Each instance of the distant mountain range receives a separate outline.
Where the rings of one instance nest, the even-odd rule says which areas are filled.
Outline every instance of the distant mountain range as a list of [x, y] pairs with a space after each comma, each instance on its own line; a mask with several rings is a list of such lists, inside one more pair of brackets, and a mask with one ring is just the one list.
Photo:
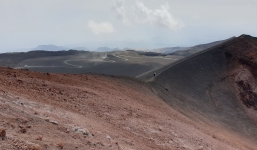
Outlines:
[[[90, 50], [85, 47], [79, 47], [69, 48], [61, 46], [53, 45], [54, 44], [50, 44], [48, 45], [40, 45], [32, 49], [33, 50], [40, 50], [51, 51], [55, 51], [68, 50], [72, 50], [70, 49], [77, 50], [81, 50], [88, 51]], [[93, 51], [103, 52], [107, 51], [120, 50], [119, 48], [112, 48], [114, 49], [107, 47], [100, 47], [95, 50]]]
[[152, 50], [152, 51], [160, 53], [165, 53], [166, 54], [177, 51], [183, 51], [188, 49], [191, 47], [164, 47], [166, 48], [161, 48]]
[[197, 46], [190, 47], [187, 49], [183, 50], [179, 50], [169, 53], [169, 51], [165, 52], [170, 54], [172, 55], [187, 56], [189, 56], [190, 55], [198, 52], [212, 47], [220, 44], [226, 41], [227, 40], [220, 40], [222, 41], [217, 41], [205, 44], [195, 45]]
[[195, 53], [209, 48], [220, 44], [226, 41], [227, 40], [219, 40], [221, 41], [217, 41], [205, 44], [200, 44], [195, 46], [189, 47], [169, 47], [157, 49], [154, 49], [153, 52], [155, 52], [167, 54], [183, 56], [188, 56]]
[[[127, 48], [129, 47], [121, 48], [117, 48], [103, 47], [99, 47], [93, 51], [101, 52], [112, 51], [119, 51], [132, 50], [139, 51], [152, 52], [168, 54], [175, 55], [184, 56], [188, 56], [192, 54], [214, 46], [222, 43], [227, 40], [220, 40], [222, 41], [217, 41], [205, 44], [200, 44], [195, 46], [189, 47], [167, 47], [155, 49], [134, 48]], [[35, 48], [31, 49], [34, 50], [38, 50], [53, 51], [68, 50], [72, 49], [75, 50], [81, 50], [88, 51], [90, 50], [85, 47], [66, 47], [50, 44], [48, 45], [40, 45]]]
[[40, 45], [32, 49], [33, 50], [40, 50], [51, 51], [55, 51], [68, 50], [72, 50], [70, 49], [77, 50], [82, 50], [87, 51], [89, 50], [85, 47], [79, 47], [69, 48], [61, 46], [58, 46], [51, 44], [47, 45]]

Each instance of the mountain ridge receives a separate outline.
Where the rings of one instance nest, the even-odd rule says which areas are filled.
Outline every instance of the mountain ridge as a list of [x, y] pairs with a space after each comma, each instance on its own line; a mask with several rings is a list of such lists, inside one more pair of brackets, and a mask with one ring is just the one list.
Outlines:
[[[227, 127], [236, 132], [252, 138], [257, 139], [257, 130], [255, 122], [257, 116], [257, 112], [252, 110], [252, 108], [256, 108], [257, 101], [255, 95], [256, 95], [255, 86], [256, 78], [251, 71], [253, 71], [252, 67], [248, 67], [253, 60], [256, 65], [256, 59], [254, 59], [257, 53], [256, 45], [257, 39], [249, 36], [240, 36], [226, 42], [191, 56], [176, 63], [158, 73], [155, 78], [151, 73], [152, 78], [149, 82], [156, 94], [163, 98], [165, 102], [189, 117], [196, 117], [194, 113], [199, 113], [215, 123]], [[245, 63], [242, 68], [241, 60]], [[244, 66], [246, 63], [248, 66]]]

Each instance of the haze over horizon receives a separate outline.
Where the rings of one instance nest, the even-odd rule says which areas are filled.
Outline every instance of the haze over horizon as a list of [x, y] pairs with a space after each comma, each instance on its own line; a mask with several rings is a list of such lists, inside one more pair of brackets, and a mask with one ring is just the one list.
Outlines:
[[249, 34], [253, 36], [257, 36], [257, 31], [253, 29], [257, 24], [257, 20], [255, 19], [257, 1], [251, 0], [214, 0], [206, 1], [202, 0], [188, 1], [184, 0], [178, 1], [172, 0], [168, 1], [164, 0], [107, 0], [97, 0], [93, 1], [83, 0], [74, 1], [70, 0], [46, 0], [42, 1], [18, 0], [2, 0], [0, 3], [0, 17], [1, 21], [0, 26], [0, 52], [10, 52], [16, 49], [29, 48], [33, 48], [42, 45], [54, 44], [59, 46], [74, 47], [85, 47], [89, 49], [93, 49], [104, 46], [113, 48], [117, 47], [122, 48], [126, 47], [137, 48], [152, 48], [182, 46], [191, 46], [225, 39], [243, 34]]

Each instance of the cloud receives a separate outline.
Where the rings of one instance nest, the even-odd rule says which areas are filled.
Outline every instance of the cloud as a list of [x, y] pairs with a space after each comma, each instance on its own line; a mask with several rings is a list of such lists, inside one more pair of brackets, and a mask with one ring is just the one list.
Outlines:
[[95, 23], [94, 21], [90, 20], [88, 24], [88, 26], [91, 30], [92, 32], [98, 35], [104, 33], [112, 33], [114, 32], [114, 28], [112, 24], [108, 22]]
[[124, 6], [124, 0], [115, 0], [112, 2], [114, 2], [113, 6], [113, 10], [114, 10], [116, 11], [118, 15], [118, 19], [119, 19], [121, 20], [123, 24], [128, 25], [130, 24], [130, 22], [127, 17]]
[[[163, 5], [162, 4], [160, 8], [156, 9], [151, 9], [146, 6], [143, 2], [138, 2], [134, 3], [132, 7], [126, 7], [126, 10], [124, 4], [125, 0], [113, 0], [113, 5], [112, 9], [118, 14], [118, 19], [120, 19], [124, 25], [136, 24], [137, 23], [149, 24], [154, 26], [167, 28], [172, 30], [176, 30], [180, 29], [185, 26], [181, 20], [174, 18], [170, 12], [170, 8], [168, 4]], [[131, 10], [128, 8], [132, 8]], [[130, 13], [127, 12], [129, 11]]]
[[138, 20], [143, 23], [149, 23], [156, 26], [160, 27], [164, 27], [168, 28], [172, 30], [177, 30], [185, 26], [184, 25], [180, 20], [174, 18], [169, 11], [169, 6], [168, 4], [164, 5], [162, 5], [160, 9], [150, 9], [141, 2], [137, 2], [136, 5], [136, 15]]

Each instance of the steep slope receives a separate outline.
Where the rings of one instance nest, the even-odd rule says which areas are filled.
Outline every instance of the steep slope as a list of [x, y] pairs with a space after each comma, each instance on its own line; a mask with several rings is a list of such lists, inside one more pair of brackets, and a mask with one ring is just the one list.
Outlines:
[[[246, 35], [243, 35], [237, 38], [234, 38], [224, 43], [190, 57], [170, 66], [163, 68], [151, 82], [149, 82], [153, 88], [154, 92], [164, 99], [166, 103], [175, 108], [190, 118], [204, 120], [207, 124], [221, 126], [240, 134], [251, 139], [257, 139], [257, 126], [255, 122], [257, 115], [256, 111], [257, 97], [255, 86], [256, 84], [256, 73], [257, 39]], [[144, 75], [144, 79], [148, 79], [152, 74]]]
[[25, 70], [21, 70], [6, 68], [0, 68], [0, 131], [6, 130], [6, 139], [0, 141], [0, 149], [9, 150], [30, 150], [53, 149], [75, 150], [96, 149], [124, 150], [131, 149], [153, 150], [188, 149], [252, 149], [257, 146], [249, 141], [220, 128], [211, 128], [203, 122], [189, 119], [170, 107], [154, 94], [146, 83], [131, 78], [89, 74], [74, 75], [66, 74], [56, 74], [38, 73]]
[[218, 44], [212, 47], [195, 53], [188, 56], [184, 58], [178, 59], [177, 61], [173, 62], [170, 63], [162, 67], [157, 68], [144, 73], [137, 76], [138, 79], [145, 81], [152, 81], [154, 78], [153, 74], [157, 74], [157, 75], [166, 70], [180, 63], [190, 59], [196, 56], [197, 56], [202, 53], [206, 53], [204, 52], [211, 50], [209, 49], [213, 49], [221, 45], [231, 41], [232, 40], [234, 39], [232, 38], [231, 38], [227, 40], [222, 42], [221, 44]]

